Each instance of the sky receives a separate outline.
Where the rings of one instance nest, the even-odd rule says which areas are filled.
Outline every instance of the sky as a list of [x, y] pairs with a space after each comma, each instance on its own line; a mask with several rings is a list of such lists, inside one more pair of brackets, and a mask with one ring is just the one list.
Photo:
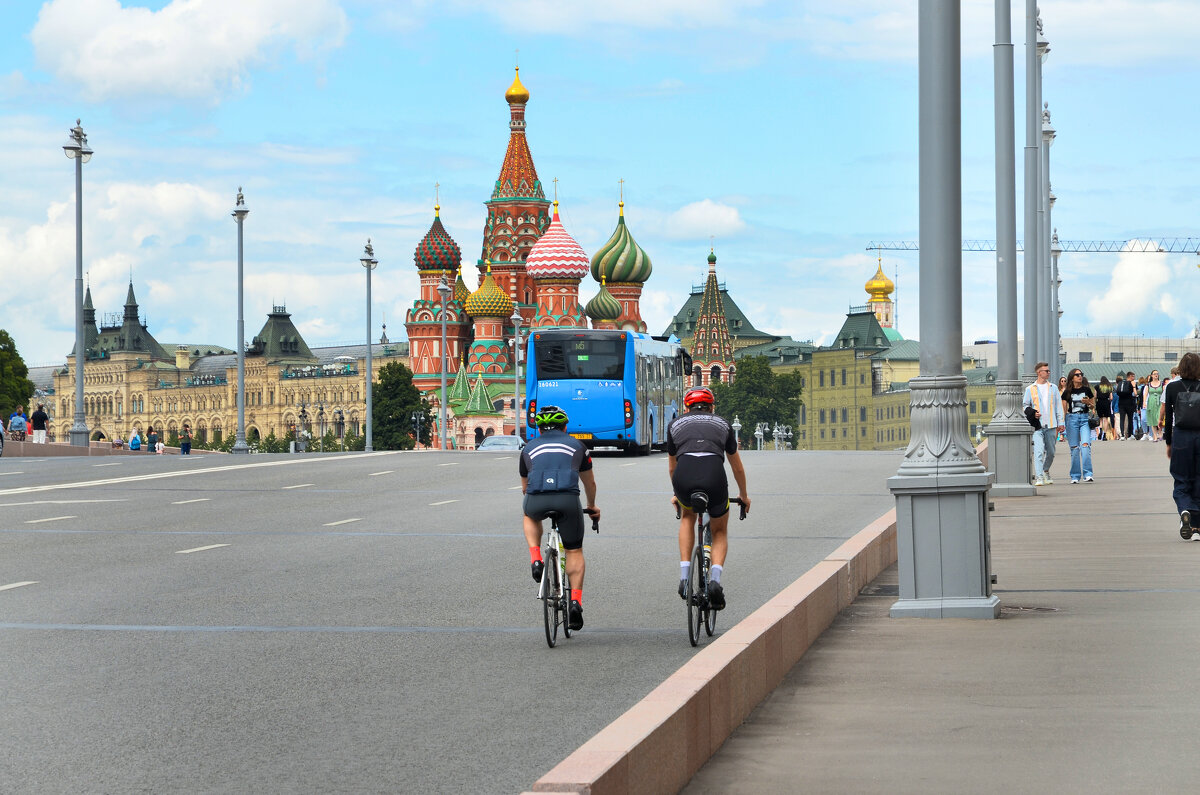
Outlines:
[[[97, 314], [121, 312], [130, 278], [151, 332], [162, 342], [236, 346], [236, 224], [230, 214], [240, 185], [251, 212], [245, 222], [246, 330], [253, 337], [273, 305], [285, 304], [310, 346], [360, 341], [365, 335], [365, 273], [358, 261], [369, 236], [380, 264], [372, 279], [375, 338], [385, 317], [391, 339], [403, 339], [403, 315], [419, 292], [413, 251], [431, 223], [437, 184], [443, 221], [471, 265], [480, 255], [485, 208], [507, 147], [509, 112], [503, 97], [517, 60], [528, 91], [527, 134], [538, 172], [549, 192], [556, 177], [562, 221], [590, 255], [606, 242], [615, 225], [622, 182], [628, 227], [654, 263], [640, 309], [652, 332], [659, 333], [706, 273], [710, 243], [729, 293], [758, 329], [822, 343], [831, 340], [877, 266], [872, 240], [918, 240], [917, 3], [894, 0], [610, 0], [606, 2], [431, 0], [48, 0], [7, 0], [0, 42], [0, 317], [28, 365], [62, 363], [74, 344], [74, 167], [61, 148], [78, 117], [96, 153], [83, 172], [83, 253]], [[1057, 133], [1049, 168], [1056, 199], [1052, 222], [1062, 240], [1200, 238], [1197, 151], [1200, 5], [1192, 0], [1041, 0], [1050, 54], [1044, 66], [1044, 93]], [[1061, 258], [1062, 334], [1186, 336], [1196, 324], [1197, 254], [1065, 254]], [[962, 45], [963, 237], [994, 240], [993, 3], [964, 0]], [[963, 253], [963, 341], [996, 338], [995, 254]], [[919, 334], [918, 252], [884, 251], [881, 264], [897, 284], [897, 327], [908, 338]], [[1024, 4], [1014, 2], [1018, 237], [1023, 237]], [[597, 291], [589, 278], [580, 287], [584, 303]]]

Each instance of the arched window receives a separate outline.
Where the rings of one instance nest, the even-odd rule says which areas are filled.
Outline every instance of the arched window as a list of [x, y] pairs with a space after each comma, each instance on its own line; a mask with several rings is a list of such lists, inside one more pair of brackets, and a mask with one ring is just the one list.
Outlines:
[[695, 365], [693, 369], [693, 386], [697, 386], [697, 387], [702, 385], [702, 370], [699, 365]]
[[719, 383], [721, 379], [721, 373], [722, 371], [720, 365], [713, 365], [710, 372], [710, 383]]

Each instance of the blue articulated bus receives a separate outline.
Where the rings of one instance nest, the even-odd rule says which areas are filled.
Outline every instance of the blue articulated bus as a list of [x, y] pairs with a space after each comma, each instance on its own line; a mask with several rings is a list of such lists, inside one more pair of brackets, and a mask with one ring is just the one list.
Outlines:
[[659, 337], [630, 331], [575, 329], [533, 330], [527, 347], [526, 418], [528, 439], [538, 436], [533, 420], [539, 405], [556, 405], [564, 409], [570, 418], [567, 432], [584, 442], [589, 448], [612, 447], [642, 455], [650, 454], [652, 446], [665, 444], [666, 425], [683, 411], [684, 374], [691, 371], [691, 359], [675, 336]]

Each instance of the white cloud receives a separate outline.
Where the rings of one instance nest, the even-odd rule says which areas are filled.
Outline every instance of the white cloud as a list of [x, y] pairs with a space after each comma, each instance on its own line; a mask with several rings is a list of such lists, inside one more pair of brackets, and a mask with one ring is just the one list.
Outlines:
[[730, 236], [742, 231], [746, 226], [737, 208], [708, 198], [685, 206], [666, 217], [664, 224], [664, 233], [667, 237], [677, 239], [707, 239], [710, 235], [718, 237]]
[[766, 0], [614, 0], [603, 3], [579, 3], [556, 0], [511, 0], [503, 4], [487, 3], [468, 0], [456, 4], [463, 9], [485, 10], [496, 16], [501, 23], [524, 32], [577, 34], [590, 32], [601, 26], [645, 29], [650, 30], [670, 29], [725, 28], [737, 23], [749, 11], [767, 5]]
[[1178, 308], [1166, 300], [1165, 288], [1172, 277], [1172, 270], [1166, 259], [1160, 256], [1137, 253], [1121, 253], [1113, 269], [1107, 290], [1103, 294], [1088, 300], [1088, 315], [1096, 327], [1119, 331], [1128, 329], [1148, 313], [1165, 311]]
[[270, 61], [278, 50], [290, 46], [300, 59], [309, 59], [341, 45], [347, 30], [346, 15], [335, 0], [307, 0], [301, 4], [283, 0], [173, 0], [160, 10], [123, 6], [119, 0], [51, 0], [43, 6], [30, 36], [40, 65], [68, 84], [75, 85], [91, 99], [100, 100], [117, 97], [154, 97], [214, 100], [245, 85], [250, 66]]

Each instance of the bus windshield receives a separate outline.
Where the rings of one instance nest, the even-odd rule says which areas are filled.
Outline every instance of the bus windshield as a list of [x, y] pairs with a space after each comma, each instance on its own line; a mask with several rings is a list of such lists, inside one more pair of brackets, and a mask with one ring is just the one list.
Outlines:
[[549, 339], [538, 339], [535, 347], [537, 380], [580, 379], [621, 379], [624, 373], [625, 351], [625, 340], [616, 338], [608, 339], [589, 339], [585, 338]]

